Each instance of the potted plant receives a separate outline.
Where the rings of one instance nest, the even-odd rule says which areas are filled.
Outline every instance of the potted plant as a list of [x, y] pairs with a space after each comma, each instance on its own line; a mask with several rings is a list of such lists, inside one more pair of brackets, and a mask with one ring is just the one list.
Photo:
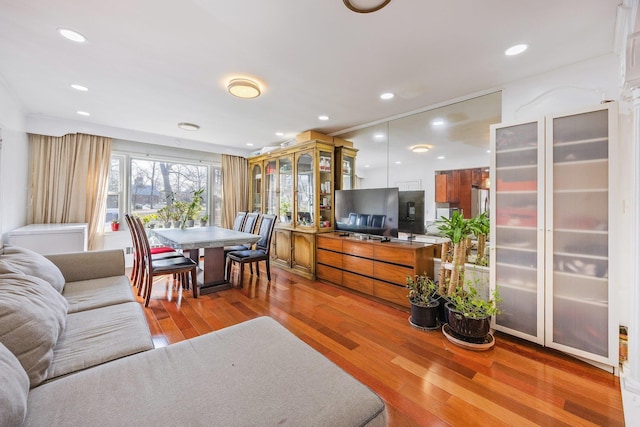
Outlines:
[[192, 200], [186, 206], [186, 210], [185, 214], [187, 218], [187, 226], [192, 227], [194, 226], [194, 221], [196, 220], [202, 209], [202, 195], [205, 189], [201, 189], [193, 192]]
[[425, 274], [421, 275], [416, 275], [415, 277], [407, 276], [406, 281], [406, 286], [409, 291], [408, 296], [411, 306], [411, 316], [410, 321], [412, 325], [422, 328], [429, 329], [435, 329], [439, 327], [438, 316], [438, 309], [440, 304], [437, 299], [437, 287], [433, 280]]
[[[466, 261], [466, 247], [467, 237], [471, 232], [468, 221], [458, 211], [454, 211], [449, 219], [443, 217], [436, 221], [439, 225], [439, 229], [444, 235], [450, 239], [453, 246], [452, 256], [449, 259], [449, 242], [442, 243], [442, 259], [440, 271], [439, 291], [440, 295], [453, 296], [458, 288], [464, 283], [464, 265]], [[450, 260], [450, 268], [446, 267]]]
[[206, 227], [209, 218], [208, 215], [203, 215], [205, 216], [200, 217], [200, 226], [204, 227], [205, 225]]
[[111, 231], [118, 231], [119, 229], [119, 220], [117, 219], [113, 219], [111, 222]]
[[186, 219], [187, 203], [180, 201], [174, 201], [170, 208], [172, 222], [175, 228], [186, 228]]
[[172, 221], [171, 213], [168, 205], [163, 207], [157, 210], [156, 215], [157, 219], [163, 223], [164, 228], [170, 228], [171, 226], [171, 219]]
[[490, 221], [488, 216], [484, 212], [469, 220], [469, 228], [477, 239], [477, 248], [476, 265], [487, 266], [487, 259], [485, 255], [486, 239], [490, 232]]
[[501, 313], [497, 305], [502, 300], [496, 290], [491, 293], [489, 300], [480, 295], [476, 286], [468, 284], [464, 288], [459, 287], [453, 295], [448, 297], [449, 302], [445, 303], [445, 307], [448, 313], [448, 326], [450, 330], [457, 339], [470, 343], [480, 344], [485, 342], [490, 332], [490, 322], [491, 316]]

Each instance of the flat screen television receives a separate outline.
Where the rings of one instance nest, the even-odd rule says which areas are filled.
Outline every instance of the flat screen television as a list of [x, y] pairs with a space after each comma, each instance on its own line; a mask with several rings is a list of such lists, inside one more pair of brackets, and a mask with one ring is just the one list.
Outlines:
[[399, 191], [399, 198], [398, 231], [413, 234], [425, 234], [425, 210], [424, 206], [425, 202], [425, 193], [423, 189], [419, 191]]
[[341, 190], [335, 190], [335, 229], [338, 230], [358, 233], [392, 237], [398, 237], [398, 221], [399, 193], [398, 188], [377, 188], [373, 189]]

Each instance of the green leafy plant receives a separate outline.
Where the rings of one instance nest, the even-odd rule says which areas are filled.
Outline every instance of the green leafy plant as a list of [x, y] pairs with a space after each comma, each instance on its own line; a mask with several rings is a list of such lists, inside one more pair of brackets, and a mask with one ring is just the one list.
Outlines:
[[436, 284], [430, 277], [425, 274], [421, 275], [417, 275], [413, 277], [408, 275], [406, 279], [406, 288], [409, 289], [408, 296], [409, 300], [414, 304], [419, 305], [428, 305], [430, 301], [436, 298], [438, 291]]
[[441, 217], [436, 222], [441, 233], [442, 233], [451, 240], [454, 245], [460, 243], [462, 239], [466, 238], [472, 232], [469, 225], [469, 220], [465, 219], [458, 211], [454, 211], [450, 218]]
[[186, 211], [186, 215], [188, 219], [196, 220], [202, 209], [202, 195], [204, 191], [204, 188], [193, 192], [192, 200], [187, 204]]
[[477, 250], [476, 265], [487, 265], [485, 254], [486, 239], [490, 232], [490, 220], [485, 211], [484, 212], [469, 220], [469, 229], [477, 239]]
[[156, 215], [157, 219], [162, 222], [166, 222], [171, 221], [171, 213], [168, 205], [163, 207], [157, 210]]
[[468, 284], [463, 288], [459, 286], [453, 296], [446, 297], [453, 305], [456, 311], [460, 312], [464, 317], [475, 319], [481, 319], [501, 313], [498, 304], [502, 300], [497, 289], [491, 293], [491, 298], [487, 300], [480, 296], [476, 287]]
[[464, 281], [464, 265], [466, 261], [466, 244], [467, 238], [471, 232], [469, 225], [469, 221], [462, 216], [458, 211], [454, 211], [450, 218], [441, 218], [436, 221], [439, 229], [445, 236], [449, 238], [454, 245], [451, 260], [452, 268], [446, 269], [444, 260], [448, 257], [449, 246], [448, 242], [443, 243], [442, 247], [443, 255], [443, 261], [440, 272], [440, 287], [439, 292], [443, 295], [453, 296], [456, 290]]

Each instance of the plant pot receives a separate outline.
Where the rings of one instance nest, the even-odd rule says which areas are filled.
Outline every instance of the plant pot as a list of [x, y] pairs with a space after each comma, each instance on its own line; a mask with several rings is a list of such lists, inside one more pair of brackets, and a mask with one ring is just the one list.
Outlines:
[[205, 227], [207, 225], [207, 221], [200, 220], [200, 225], [201, 227]]
[[189, 227], [194, 227], [195, 222], [193, 221], [195, 220], [187, 220], [186, 222], [186, 226]]
[[445, 308], [445, 304], [446, 305], [448, 301], [445, 297], [438, 295], [439, 296], [435, 299], [439, 302], [438, 311], [438, 319], [442, 324], [447, 323], [448, 323], [448, 312]]
[[439, 327], [438, 316], [438, 308], [440, 304], [437, 300], [433, 300], [427, 305], [417, 304], [411, 303], [411, 323], [415, 326], [428, 329], [434, 329]]
[[448, 313], [448, 321], [449, 327], [456, 337], [462, 340], [474, 343], [483, 343], [490, 331], [490, 316], [484, 318], [476, 319], [466, 317], [460, 312], [455, 309], [452, 303], [448, 302], [445, 306]]
[[165, 221], [163, 227], [166, 229], [171, 228], [172, 223], [170, 222], [172, 221]]
[[119, 223], [113, 223], [112, 221], [111, 226], [111, 231], [119, 231]]

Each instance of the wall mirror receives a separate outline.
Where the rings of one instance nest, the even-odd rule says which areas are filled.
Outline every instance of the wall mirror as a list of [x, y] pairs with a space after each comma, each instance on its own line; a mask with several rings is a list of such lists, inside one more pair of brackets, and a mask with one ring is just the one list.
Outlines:
[[471, 168], [488, 168], [490, 161], [489, 148], [490, 144], [489, 125], [501, 122], [501, 91], [489, 94], [349, 131], [337, 136], [353, 142], [358, 151], [356, 163], [357, 188], [397, 187], [401, 190], [425, 190], [425, 219], [432, 222], [436, 217], [435, 184], [435, 171]]

